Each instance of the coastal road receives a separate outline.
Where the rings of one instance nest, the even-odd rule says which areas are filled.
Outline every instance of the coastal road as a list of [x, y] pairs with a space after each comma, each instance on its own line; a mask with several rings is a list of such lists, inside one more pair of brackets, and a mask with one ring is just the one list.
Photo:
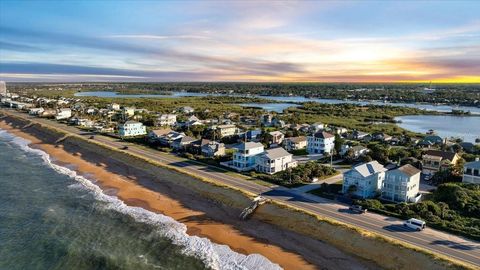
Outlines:
[[[141, 146], [123, 142], [117, 139], [105, 136], [95, 135], [95, 140], [111, 147], [118, 148], [128, 145], [128, 152], [175, 167], [186, 172], [204, 177], [222, 184], [263, 196], [269, 199], [304, 210], [308, 212], [329, 218], [389, 237], [416, 246], [480, 267], [480, 243], [475, 241], [456, 236], [428, 228], [420, 232], [412, 231], [404, 228], [401, 220], [372, 213], [360, 214], [354, 214], [348, 211], [348, 206], [326, 199], [292, 189], [279, 186], [263, 186], [239, 174], [232, 173], [222, 168], [182, 158], [177, 156]], [[52, 126], [65, 132], [88, 138], [91, 134], [71, 126], [67, 126], [57, 122], [45, 119], [36, 118], [15, 111], [1, 109], [5, 112], [47, 126]]]

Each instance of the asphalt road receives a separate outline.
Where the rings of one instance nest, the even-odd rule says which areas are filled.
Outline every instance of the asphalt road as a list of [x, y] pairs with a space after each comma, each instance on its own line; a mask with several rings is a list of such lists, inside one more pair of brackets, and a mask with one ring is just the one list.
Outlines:
[[[329, 200], [283, 187], [277, 186], [267, 187], [248, 180], [240, 175], [225, 174], [226, 170], [222, 168], [208, 165], [151, 149], [123, 142], [107, 136], [95, 135], [95, 140], [110, 146], [118, 148], [128, 145], [128, 150], [124, 150], [180, 169], [226, 185], [245, 190], [252, 193], [258, 194], [270, 199], [305, 210], [309, 212], [345, 223], [370, 231], [426, 249], [480, 267], [480, 243], [428, 228], [420, 232], [410, 230], [402, 227], [402, 220], [371, 213], [361, 214], [355, 214], [348, 211], [348, 206]], [[35, 118], [22, 113], [14, 112], [9, 110], [7, 112], [41, 124], [53, 126], [65, 131], [88, 138], [91, 134], [70, 126], [46, 119]]]

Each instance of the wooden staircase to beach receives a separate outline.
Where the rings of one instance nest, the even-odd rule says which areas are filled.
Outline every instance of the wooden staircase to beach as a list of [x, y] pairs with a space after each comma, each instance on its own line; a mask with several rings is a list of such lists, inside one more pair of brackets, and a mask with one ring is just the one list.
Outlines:
[[55, 141], [55, 144], [57, 144], [63, 141], [69, 137], [70, 137], [70, 135], [66, 135], [60, 138]]
[[239, 217], [243, 220], [247, 219], [247, 218], [253, 214], [258, 207], [268, 201], [264, 198], [260, 196], [253, 198], [251, 205], [246, 208], [242, 211]]

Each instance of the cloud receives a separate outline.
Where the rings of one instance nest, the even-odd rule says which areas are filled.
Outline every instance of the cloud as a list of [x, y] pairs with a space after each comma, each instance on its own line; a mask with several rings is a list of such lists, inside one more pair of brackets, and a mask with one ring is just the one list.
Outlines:
[[107, 38], [122, 39], [138, 39], [154, 40], [183, 39], [209, 39], [209, 38], [205, 36], [193, 35], [158, 35], [138, 34], [133, 34], [127, 35], [123, 34], [125, 35], [109, 35], [105, 37]]
[[0, 41], [0, 52], [3, 50], [15, 51], [20, 52], [31, 52], [46, 51], [44, 50], [46, 49], [35, 46], [19, 43], [3, 41]]

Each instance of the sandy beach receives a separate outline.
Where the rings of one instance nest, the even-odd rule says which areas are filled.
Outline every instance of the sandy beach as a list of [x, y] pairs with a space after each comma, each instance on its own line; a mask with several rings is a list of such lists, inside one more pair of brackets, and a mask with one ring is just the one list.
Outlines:
[[169, 216], [187, 225], [189, 234], [206, 237], [217, 243], [229, 245], [233, 250], [244, 254], [259, 253], [282, 266], [284, 269], [316, 269], [313, 265], [304, 260], [301, 256], [284, 250], [276, 246], [263, 243], [245, 235], [230, 226], [216, 222], [205, 217], [204, 213], [187, 209], [178, 202], [163, 195], [145, 188], [137, 184], [130, 179], [109, 172], [100, 164], [94, 164], [83, 159], [80, 152], [75, 155], [66, 152], [60, 144], [58, 147], [52, 145], [43, 143], [38, 139], [26, 133], [2, 123], [0, 127], [15, 135], [19, 136], [32, 142], [31, 146], [43, 150], [57, 160], [61, 160], [61, 164], [73, 164], [76, 171], [97, 181], [96, 183], [103, 189], [111, 192], [115, 191], [116, 195], [128, 205], [137, 206]]
[[[73, 145], [61, 143], [56, 145], [27, 128], [23, 130], [13, 126], [4, 120], [0, 120], [0, 128], [30, 141], [33, 148], [38, 148], [48, 153], [59, 165], [66, 165], [92, 180], [107, 193], [117, 196], [128, 205], [140, 207], [169, 216], [186, 225], [188, 229], [187, 234], [210, 238], [215, 243], [227, 245], [237, 252], [244, 254], [258, 253], [278, 264], [285, 269], [369, 269], [376, 268], [369, 264], [365, 265], [358, 262], [357, 259], [317, 240], [312, 240], [307, 237], [277, 229], [272, 229], [272, 225], [251, 220], [251, 226], [246, 226], [245, 222], [238, 220], [238, 213], [227, 207], [212, 207], [212, 202], [205, 201], [188, 192], [171, 185], [157, 185], [162, 177], [99, 155]], [[222, 217], [221, 222], [217, 217]], [[266, 239], [276, 239], [271, 241]], [[311, 247], [316, 247], [313, 251]], [[337, 264], [341, 261], [342, 265]]]

